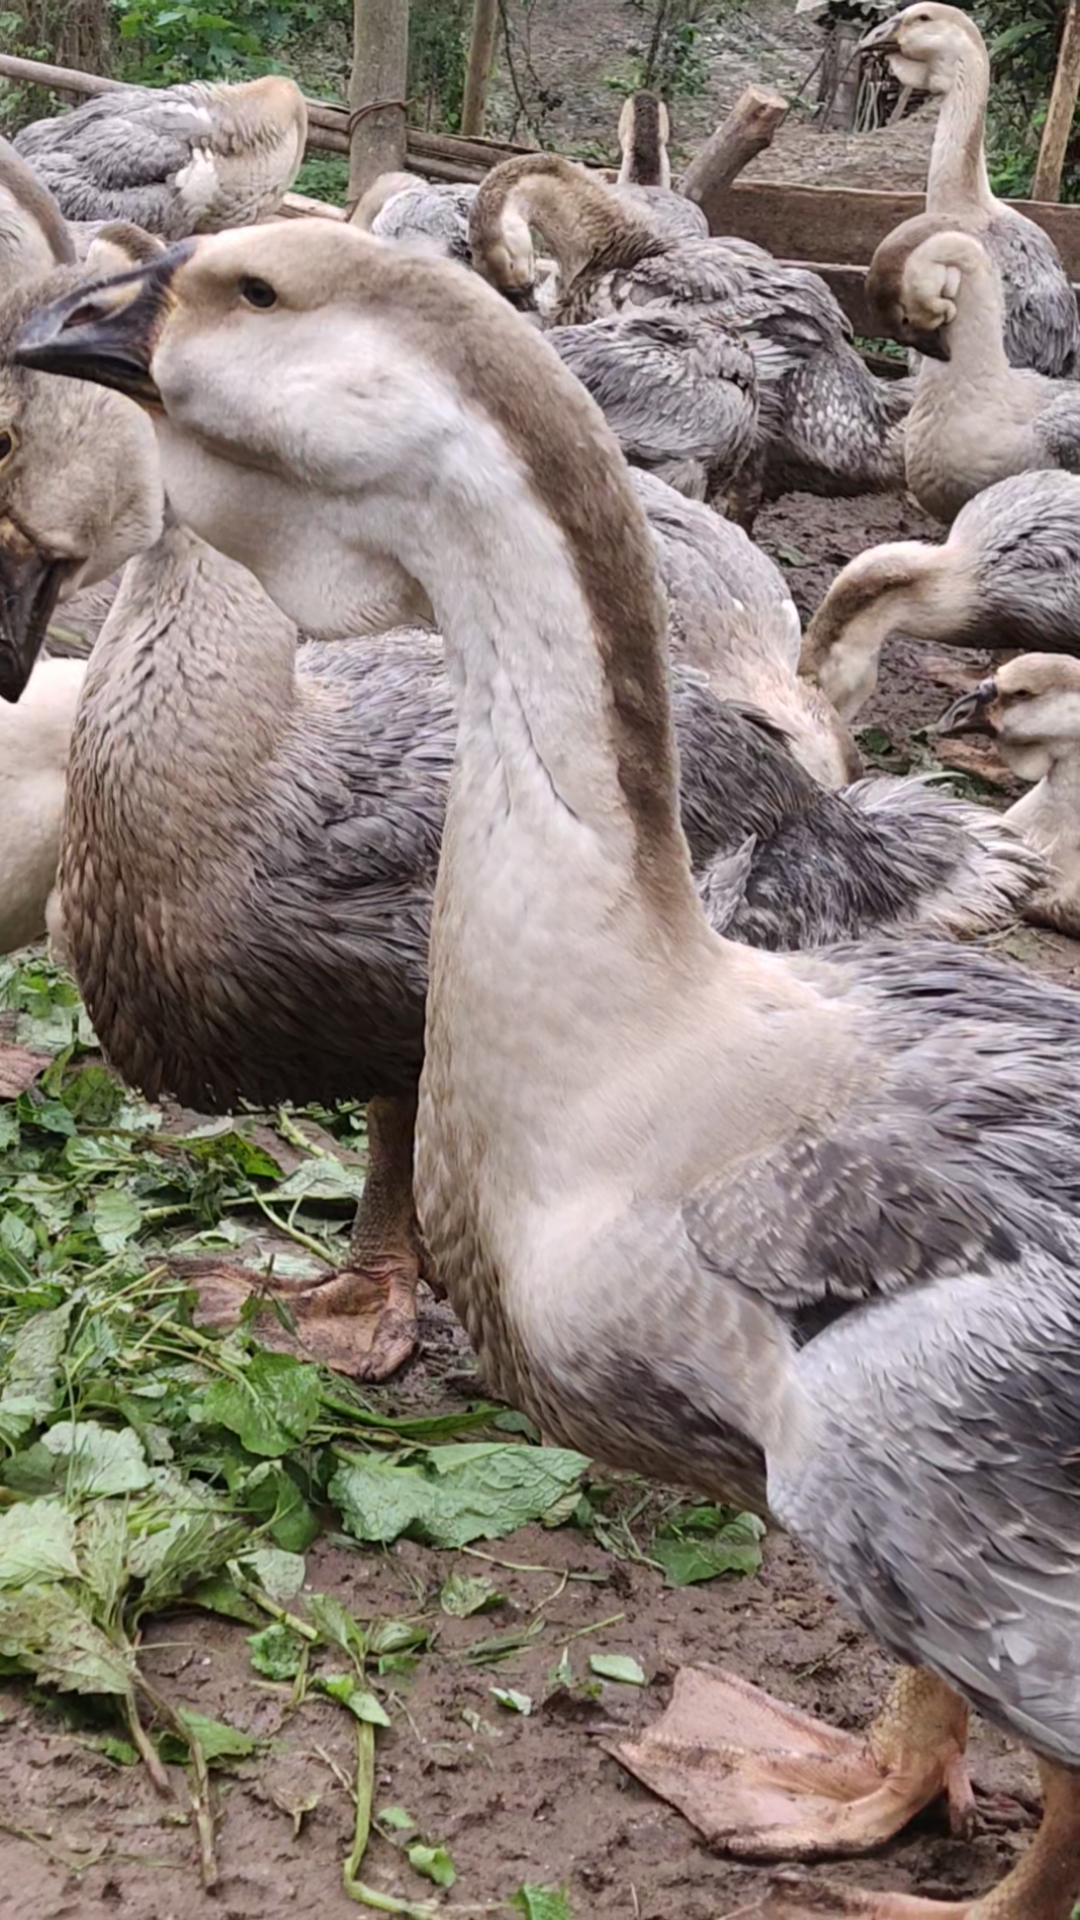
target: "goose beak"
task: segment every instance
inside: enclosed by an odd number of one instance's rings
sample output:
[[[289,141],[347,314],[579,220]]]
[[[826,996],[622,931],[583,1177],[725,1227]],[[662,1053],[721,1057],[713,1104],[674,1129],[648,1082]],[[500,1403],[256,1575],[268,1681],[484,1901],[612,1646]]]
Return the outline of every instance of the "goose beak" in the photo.
[[[856,51],[861,54],[867,53],[894,52],[899,50],[899,30],[901,15],[895,15],[872,29],[859,41]]]
[[[991,676],[981,682],[975,689],[956,700],[936,724],[934,732],[939,735],[958,735],[968,733],[992,733],[987,711],[996,696],[996,682]]]
[[[535,289],[531,287],[525,288],[504,287],[502,291],[505,299],[520,312],[528,314],[539,312]]]
[[[185,240],[146,264],[70,294],[35,312],[18,334],[12,358],[22,366],[86,380],[117,390],[150,409],[160,409],[161,401],[151,373],[154,351],[173,304],[172,279],[191,254],[194,243]]]
[[[75,562],[52,558],[33,547],[10,519],[0,519],[0,699],[17,703],[28,682],[61,591],[69,575],[75,570]]]

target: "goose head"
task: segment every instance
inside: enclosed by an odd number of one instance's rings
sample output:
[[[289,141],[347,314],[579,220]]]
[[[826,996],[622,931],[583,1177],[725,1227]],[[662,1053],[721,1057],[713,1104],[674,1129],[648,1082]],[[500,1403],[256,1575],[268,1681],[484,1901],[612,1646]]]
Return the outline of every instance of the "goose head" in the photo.
[[[162,525],[164,499],[154,432],[147,418],[125,398],[73,380],[59,383],[12,363],[11,348],[29,313],[42,298],[64,293],[77,300],[85,287],[85,275],[124,257],[114,236],[80,269],[63,268],[33,284],[13,290],[0,309],[0,698],[16,701],[25,688],[58,601],[106,577],[158,538]]]
[[[482,520],[486,490],[519,483],[494,419],[510,417],[514,431],[536,418],[543,394],[558,382],[583,435],[581,460],[589,458],[580,409],[611,448],[601,414],[547,345],[478,276],[447,262],[387,247],[355,229],[313,219],[180,242],[157,261],[45,308],[24,328],[17,353],[22,366],[104,382],[140,400],[154,418],[170,501],[185,524],[255,573],[279,605],[309,634],[357,632],[356,598],[373,566],[413,591],[435,577],[443,594],[454,592],[455,555],[437,570],[417,504],[432,497],[434,476],[452,471],[454,488]]]
[[[670,127],[667,107],[659,95],[642,89],[627,97],[620,114],[618,132],[622,161],[618,177],[620,182],[671,187],[671,171],[668,150]]]
[[[903,86],[943,95],[951,90],[961,68],[974,62],[986,63],[987,58],[981,33],[971,17],[959,9],[930,0],[919,0],[869,32],[859,44],[862,51],[886,53],[892,72]]]
[[[867,298],[880,330],[929,358],[946,361],[950,358],[949,328],[955,320],[965,281],[987,271],[990,259],[976,237],[949,228],[945,217],[923,214],[903,223],[880,244],[872,259],[866,282]]]
[[[1029,653],[1009,661],[953,704],[939,722],[936,731],[949,736],[972,731],[990,733],[1007,764],[1019,777],[1036,782],[1045,776],[1055,761],[1080,758],[1080,660],[1064,655]]]

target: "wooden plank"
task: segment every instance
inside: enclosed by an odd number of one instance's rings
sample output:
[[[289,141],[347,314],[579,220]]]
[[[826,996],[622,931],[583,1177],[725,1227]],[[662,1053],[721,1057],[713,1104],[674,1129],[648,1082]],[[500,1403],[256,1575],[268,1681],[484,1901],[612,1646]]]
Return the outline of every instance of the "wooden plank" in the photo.
[[[729,114],[695,156],[679,183],[680,190],[702,208],[708,220],[714,207],[721,207],[733,181],[753,157],[769,145],[777,128],[787,113],[787,102],[778,93],[752,85],[738,98]]]
[[[804,261],[821,260],[866,268],[879,242],[901,222],[924,210],[924,196],[917,194],[798,186],[780,183],[736,181],[716,213],[713,229],[756,241],[780,257]],[[1009,201],[1009,205],[1039,224],[1056,243],[1072,280],[1080,280],[1080,207],[1050,203]]]
[[[1055,202],[1059,199],[1062,174],[1080,87],[1080,0],[1071,0],[1067,8],[1054,81],[1033,182],[1033,194],[1042,201]]]

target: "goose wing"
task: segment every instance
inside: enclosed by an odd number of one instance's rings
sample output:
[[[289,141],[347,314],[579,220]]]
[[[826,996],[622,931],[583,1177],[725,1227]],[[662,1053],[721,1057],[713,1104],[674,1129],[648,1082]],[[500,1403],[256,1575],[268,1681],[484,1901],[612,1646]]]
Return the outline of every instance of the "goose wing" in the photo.
[[[1080,472],[1080,386],[1062,382],[1059,390],[1040,412],[1037,421],[1037,434],[1047,451],[1050,460],[1059,467],[1074,472]]]
[[[199,153],[210,148],[213,135],[213,117],[204,91],[196,86],[164,90],[125,89],[91,99],[69,114],[33,123],[16,135],[16,149],[53,191],[66,217],[73,220],[128,220],[168,237],[173,237],[171,221],[176,197],[175,180]]]
[[[1055,378],[1075,378],[1080,372],[1080,323],[1075,296],[1060,256],[1050,237],[1033,222],[1004,208],[985,230],[984,240],[999,270],[1006,294],[1005,346],[1011,365],[1030,368]]]
[[[758,417],[754,359],[743,345],[706,320],[658,309],[606,317],[581,327],[555,327],[547,333],[548,340],[597,401],[628,458],[650,464],[685,458],[736,467],[750,446]]]

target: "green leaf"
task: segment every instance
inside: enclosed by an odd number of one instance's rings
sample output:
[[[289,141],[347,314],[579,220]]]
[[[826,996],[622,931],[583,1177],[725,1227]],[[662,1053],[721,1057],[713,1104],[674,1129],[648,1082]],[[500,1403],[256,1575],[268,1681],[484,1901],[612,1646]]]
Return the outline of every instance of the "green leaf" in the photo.
[[[278,1605],[283,1606],[301,1591],[307,1573],[303,1556],[274,1547],[262,1547],[239,1556],[242,1571],[251,1573],[268,1597]]]
[[[138,1205],[129,1192],[117,1187],[107,1187],[94,1194],[90,1208],[90,1216],[98,1241],[106,1255],[117,1254],[142,1227],[143,1215]]]
[[[751,1575],[760,1569],[762,1557],[760,1543],[766,1530],[763,1523],[755,1514],[743,1513],[719,1527],[711,1537],[680,1538],[676,1535],[660,1535],[653,1544],[653,1556],[664,1569],[666,1584],[671,1587],[682,1587],[730,1574]]]
[[[502,1604],[506,1598],[497,1589],[493,1582],[484,1577],[474,1577],[454,1573],[445,1581],[440,1591],[440,1605],[444,1613],[452,1617],[464,1618]]]
[[[456,1882],[456,1871],[448,1850],[441,1846],[433,1847],[417,1842],[407,1848],[407,1857],[411,1866],[441,1888],[451,1888]]]
[[[46,1685],[87,1694],[127,1695],[134,1678],[134,1655],[130,1648],[116,1645],[96,1626],[71,1593],[61,1586],[27,1586],[10,1595],[0,1594],[0,1659],[12,1659]]]
[[[346,1529],[359,1539],[387,1543],[406,1533],[435,1546],[459,1548],[475,1540],[497,1538],[547,1513],[578,1480],[588,1464],[584,1456],[568,1450],[503,1443],[459,1443],[389,1458],[372,1455],[346,1455],[330,1482],[329,1496],[340,1508]]]
[[[599,1678],[622,1684],[638,1686],[645,1685],[646,1675],[636,1659],[628,1655],[596,1653],[590,1656],[590,1669]]]
[[[188,1603],[253,1627],[258,1626],[264,1617],[256,1606],[242,1594],[233,1581],[224,1574],[201,1581],[187,1591],[185,1598]]]
[[[368,1649],[366,1634],[352,1615],[334,1595],[318,1593],[310,1595],[308,1609],[312,1622],[324,1643],[339,1647],[362,1670]]]
[[[282,1623],[275,1622],[261,1631],[247,1636],[251,1662],[256,1671],[270,1680],[282,1682],[294,1679],[300,1670],[306,1649],[303,1640]]]
[[[531,1715],[533,1707],[532,1698],[528,1694],[511,1689],[492,1687],[490,1690],[497,1703],[506,1710],[526,1717]]]
[[[358,1720],[386,1728],[391,1725],[389,1717],[376,1696],[363,1688],[352,1674],[336,1675],[319,1675],[314,1682],[316,1689],[333,1699],[353,1713]]]
[[[11,1445],[56,1409],[58,1400],[59,1364],[67,1342],[72,1303],[68,1300],[59,1307],[36,1313],[23,1324],[13,1342],[4,1369],[4,1385],[0,1400],[0,1440]]]
[[[379,1823],[385,1827],[395,1831],[407,1831],[416,1829],[417,1823],[404,1808],[396,1805],[380,1809],[376,1816]]]
[[[274,1457],[284,1455],[305,1438],[320,1413],[321,1392],[318,1368],[285,1355],[259,1349],[240,1380],[216,1379],[203,1395],[202,1416],[205,1423],[222,1425],[236,1434],[251,1454]]]
[[[186,1707],[179,1707],[176,1715],[192,1739],[197,1741],[208,1764],[212,1765],[219,1761],[246,1758],[256,1751],[257,1743],[253,1738],[222,1721],[204,1716]]]
[[[0,1514],[0,1589],[18,1588],[31,1584],[43,1584],[69,1577],[79,1578],[80,1569],[75,1550],[75,1522],[70,1514],[57,1500],[43,1499],[18,1505]]]
[[[262,1460],[236,1489],[246,1511],[266,1527],[275,1545],[293,1554],[302,1555],[320,1533],[319,1521],[285,1465],[275,1460]]]
[[[128,1553],[131,1576],[141,1581],[138,1614],[174,1603],[192,1583],[217,1574],[248,1536],[244,1522],[231,1514],[216,1495],[194,1482],[185,1482],[159,1468],[152,1496],[135,1510],[130,1518],[134,1537]]]
[[[522,1886],[510,1901],[510,1905],[526,1916],[526,1920],[574,1920],[566,1891],[549,1887],[527,1884]]]
[[[117,1431],[92,1420],[78,1422],[65,1421],[56,1423],[44,1433],[40,1445],[62,1465],[64,1485],[73,1498],[94,1498],[138,1491],[150,1484],[152,1477],[140,1439],[130,1427]]]
[[[346,1165],[333,1156],[328,1154],[305,1161],[267,1196],[274,1202],[304,1200],[356,1202],[363,1192],[366,1176],[360,1167]]]
[[[94,1503],[78,1526],[78,1551],[83,1580],[96,1603],[95,1614],[100,1624],[107,1624],[116,1617],[128,1578],[127,1556],[129,1541],[125,1501],[99,1500]]]

